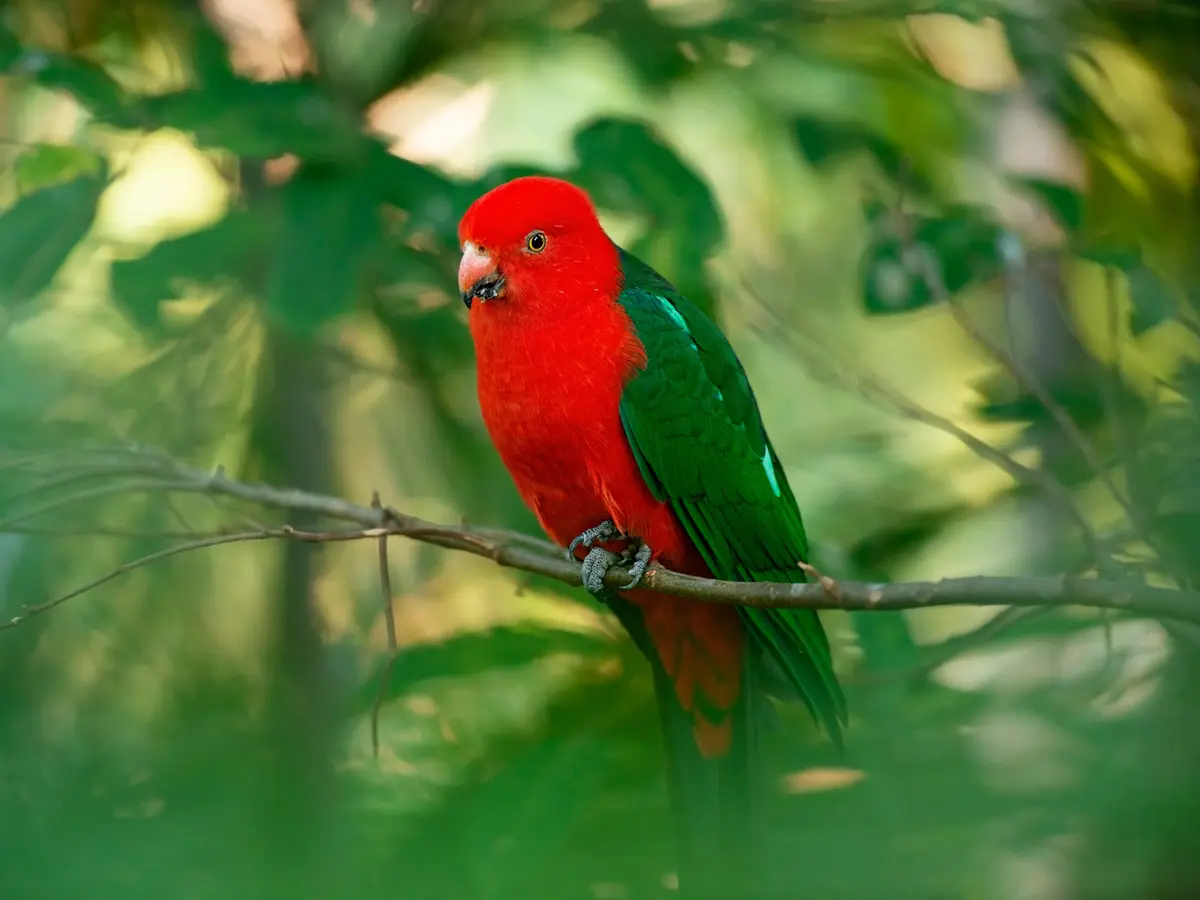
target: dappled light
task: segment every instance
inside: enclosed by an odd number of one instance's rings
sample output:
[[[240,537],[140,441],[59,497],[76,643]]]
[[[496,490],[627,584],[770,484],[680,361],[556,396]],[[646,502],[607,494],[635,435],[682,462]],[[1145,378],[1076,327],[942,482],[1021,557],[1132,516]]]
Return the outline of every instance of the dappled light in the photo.
[[[1161,0],[1033,4],[1002,0],[597,0],[567,3],[460,0],[15,0],[0,20],[0,897],[592,900],[819,898],[834,900],[1152,900],[1199,896],[1200,570],[1198,166],[1200,162],[1200,19],[1189,3]],[[535,286],[458,225],[477,198],[526,174],[560,177],[586,191],[606,234],[627,251],[615,274],[575,269]],[[491,381],[480,317],[521,299],[543,314],[618,307],[645,355],[606,408],[587,334],[506,338],[505,378]],[[673,767],[684,731],[695,754],[755,762],[754,833],[696,856],[706,798]],[[643,535],[620,533],[626,507],[594,421],[610,423],[637,483],[687,543],[630,575]],[[547,420],[567,422],[567,480],[535,484],[515,446]],[[614,529],[564,554],[591,496],[602,493]],[[481,225],[500,235],[543,199],[520,194]],[[514,237],[525,260],[556,248],[551,221]],[[730,711],[756,690],[751,741]],[[523,410],[509,447],[495,408]],[[675,645],[663,610],[693,610]],[[736,691],[712,674],[734,653]],[[726,813],[742,796],[713,788]],[[522,403],[495,400],[518,384]]]

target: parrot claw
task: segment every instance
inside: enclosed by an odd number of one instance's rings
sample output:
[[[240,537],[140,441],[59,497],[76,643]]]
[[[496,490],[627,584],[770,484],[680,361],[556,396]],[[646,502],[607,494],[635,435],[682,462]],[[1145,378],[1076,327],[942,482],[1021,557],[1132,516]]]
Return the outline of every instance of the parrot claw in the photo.
[[[607,590],[604,580],[609,568],[623,558],[618,554],[599,547],[590,550],[582,564],[581,577],[583,585],[591,595],[604,602],[604,595]]]
[[[606,602],[607,587],[604,582],[608,570],[618,563],[632,560],[629,570],[632,577],[631,581],[619,589],[628,591],[640,584],[650,564],[652,553],[650,546],[635,538],[629,538],[633,542],[621,554],[593,545],[597,542],[628,538],[620,532],[612,520],[606,520],[584,531],[571,541],[566,552],[569,559],[574,560],[576,549],[581,546],[589,549],[582,563],[581,580],[588,592],[602,602]]]
[[[652,549],[647,543],[641,542],[638,547],[629,571],[632,577],[630,582],[622,586],[621,590],[630,590],[637,587],[641,582],[650,564],[652,553]]]
[[[573,539],[570,543],[566,552],[567,558],[573,561],[577,547],[581,546],[591,549],[595,542],[615,539],[622,536],[612,520],[606,520],[595,526],[587,529]]]
[[[632,577],[628,583],[621,586],[620,590],[630,590],[636,588],[641,582],[650,564],[652,553],[651,546],[640,541],[632,558],[628,553],[620,554],[598,547],[590,549],[582,564],[581,579],[585,588],[595,597],[604,602],[603,594],[608,590],[604,582],[608,570],[616,564],[632,559],[629,571]]]

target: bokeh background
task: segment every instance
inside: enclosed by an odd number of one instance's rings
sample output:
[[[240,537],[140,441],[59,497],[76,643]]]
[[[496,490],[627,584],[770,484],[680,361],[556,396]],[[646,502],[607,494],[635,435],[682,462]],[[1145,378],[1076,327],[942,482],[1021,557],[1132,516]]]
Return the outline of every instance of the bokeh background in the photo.
[[[715,316],[741,355],[807,521],[818,567],[839,578],[902,581],[968,575],[1086,574],[1188,588],[1200,514],[1197,162],[1200,145],[1200,19],[1190,3],[1161,0],[570,0],[9,0],[0,10],[0,603],[5,619],[206,529],[321,524],[203,496],[176,496],[80,458],[110,443],[151,445],[201,469],[369,502],[372,491],[412,515],[538,533],[486,440],[475,403],[472,351],[455,285],[457,220],[472,198],[517,173],[555,172],[591,190],[610,232]],[[399,650],[391,677],[374,544],[260,542],[205,549],[134,570],[0,635],[0,896],[7,898],[671,898],[677,887],[650,673],[610,616],[581,592],[412,541],[391,542],[391,589]],[[797,711],[785,709],[768,749],[779,896],[825,898],[1187,898],[1200,896],[1200,651],[1194,626],[1080,609],[1019,612],[965,606],[903,614],[826,615],[854,717],[843,757]],[[370,711],[380,689],[379,754],[372,753]]]

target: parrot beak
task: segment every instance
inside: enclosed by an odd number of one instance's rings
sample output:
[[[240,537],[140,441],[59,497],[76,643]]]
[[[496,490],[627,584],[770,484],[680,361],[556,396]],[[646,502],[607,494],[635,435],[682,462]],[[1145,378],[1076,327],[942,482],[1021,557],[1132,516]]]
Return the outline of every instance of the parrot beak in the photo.
[[[498,270],[492,257],[484,250],[470,241],[465,242],[458,273],[458,283],[464,304],[469,310],[474,299],[485,301],[499,298],[503,295],[505,284],[504,277]]]

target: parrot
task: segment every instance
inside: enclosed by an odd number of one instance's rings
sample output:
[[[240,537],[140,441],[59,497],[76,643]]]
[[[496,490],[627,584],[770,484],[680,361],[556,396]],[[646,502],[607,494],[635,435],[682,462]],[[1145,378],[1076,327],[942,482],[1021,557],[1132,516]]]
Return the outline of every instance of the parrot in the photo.
[[[721,330],[666,279],[607,236],[589,193],[562,178],[529,174],[498,185],[472,201],[459,222],[459,286],[475,351],[477,396],[485,429],[523,500],[548,536],[579,563],[584,588],[610,607],[652,666],[677,843],[679,888],[686,896],[747,897],[762,852],[765,782],[758,739],[770,715],[769,698],[800,701],[840,749],[847,705],[834,670],[830,645],[816,610],[746,608],[637,589],[652,562],[676,572],[731,581],[804,582],[809,546],[797,502],[769,438],[744,367]],[[607,589],[603,580],[613,566],[623,567],[629,580],[618,593]]]

